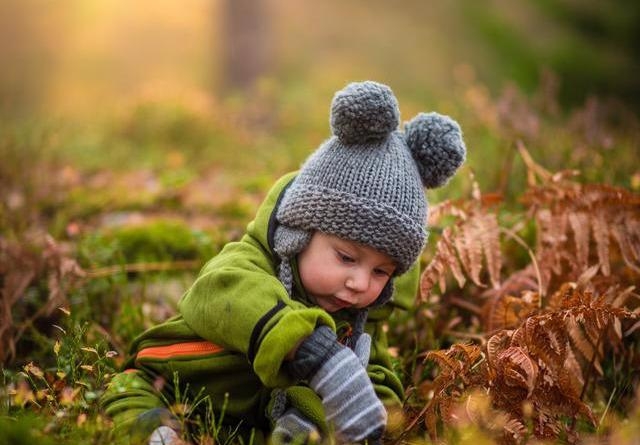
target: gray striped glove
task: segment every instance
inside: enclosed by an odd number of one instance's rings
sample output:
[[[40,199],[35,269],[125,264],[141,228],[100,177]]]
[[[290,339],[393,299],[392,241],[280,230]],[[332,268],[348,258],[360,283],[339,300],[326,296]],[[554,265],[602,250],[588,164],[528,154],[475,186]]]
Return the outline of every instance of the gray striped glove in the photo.
[[[160,426],[153,431],[149,439],[148,445],[186,445],[186,442],[182,441],[177,432],[171,428],[167,426]]]
[[[373,386],[359,357],[350,349],[337,342],[336,334],[329,327],[321,326],[300,345],[289,368],[294,376],[308,379],[310,387],[321,397],[327,421],[333,424],[338,443],[353,443],[380,439],[387,422],[387,412],[375,393]],[[354,347],[363,352],[364,345]],[[361,359],[368,362],[368,354]],[[363,342],[371,341],[365,335]]]
[[[188,445],[188,442],[183,441],[180,437],[180,424],[175,415],[165,408],[155,408],[146,411],[137,416],[136,420],[131,426],[130,443],[147,443],[147,445]],[[148,439],[143,440],[146,436]]]
[[[282,416],[277,419],[272,433],[271,440],[272,445],[287,445],[291,444],[300,445],[319,443],[321,437],[319,432],[315,425],[304,417],[296,408],[289,408]]]

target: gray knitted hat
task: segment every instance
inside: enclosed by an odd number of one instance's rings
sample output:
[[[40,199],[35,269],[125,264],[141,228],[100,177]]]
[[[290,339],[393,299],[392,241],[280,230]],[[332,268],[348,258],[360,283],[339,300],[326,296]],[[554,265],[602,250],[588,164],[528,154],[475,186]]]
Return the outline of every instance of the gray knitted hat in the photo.
[[[399,120],[399,110],[397,101],[389,87],[372,81],[351,84],[335,94],[332,102],[330,120],[333,136],[323,143],[307,160],[286,193],[277,211],[277,218],[283,228],[276,232],[275,250],[283,258],[289,258],[304,248],[312,231],[317,230],[370,246],[390,256],[397,264],[396,275],[407,271],[420,255],[427,237],[426,222],[428,208],[423,187],[434,188],[445,184],[464,161],[466,151],[459,125],[449,117],[434,113],[420,113],[405,125],[404,133],[397,131]]]

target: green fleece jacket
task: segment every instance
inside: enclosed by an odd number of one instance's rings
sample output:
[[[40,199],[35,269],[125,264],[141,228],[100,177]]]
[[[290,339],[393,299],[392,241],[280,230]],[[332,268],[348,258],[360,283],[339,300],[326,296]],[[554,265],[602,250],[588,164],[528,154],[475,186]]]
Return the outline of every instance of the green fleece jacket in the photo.
[[[241,421],[247,426],[269,429],[269,422],[265,412],[273,388],[286,388],[300,384],[289,375],[284,364],[286,356],[300,340],[311,334],[318,325],[326,325],[337,331],[339,338],[349,334],[353,314],[346,310],[331,314],[307,300],[294,267],[295,281],[293,296],[289,296],[277,276],[277,257],[272,249],[271,238],[277,222],[274,216],[279,199],[296,174],[292,173],[283,177],[274,185],[240,241],[228,243],[221,252],[206,264],[194,283],[179,302],[179,315],[145,332],[134,341],[131,358],[126,366],[130,370],[113,381],[105,398],[106,410],[116,417],[136,403],[127,398],[133,382],[140,379],[161,391],[164,404],[173,403],[176,397],[175,376],[181,386],[188,384],[190,397],[210,395],[216,412],[224,411],[229,423]],[[396,279],[396,292],[392,300],[381,307],[371,310],[365,330],[372,335],[372,350],[368,373],[380,398],[386,403],[400,403],[403,397],[403,387],[393,371],[383,324],[396,306],[405,306],[413,300],[417,287],[418,270],[415,266],[410,272]],[[148,406],[154,404],[147,401],[138,405]],[[139,387],[132,394],[139,396]]]

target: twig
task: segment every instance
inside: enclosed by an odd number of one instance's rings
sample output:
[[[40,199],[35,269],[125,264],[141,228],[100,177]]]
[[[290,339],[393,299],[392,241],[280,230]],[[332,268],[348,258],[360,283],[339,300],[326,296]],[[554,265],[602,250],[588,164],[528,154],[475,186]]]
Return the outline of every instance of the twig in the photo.
[[[163,271],[174,270],[182,270],[195,269],[201,266],[201,260],[181,260],[183,261],[163,262],[141,263],[136,263],[103,267],[99,268],[90,269],[86,271],[86,278],[92,279],[105,277],[121,273],[128,273],[135,272],[139,273]]]
[[[431,402],[428,402],[418,414],[402,432],[398,438],[394,441],[392,445],[399,445],[407,434],[412,430],[421,418],[423,418],[430,406]]]
[[[612,403],[613,398],[616,392],[616,387],[614,387],[612,392],[608,400],[606,407],[601,416],[596,430],[599,431]]]
[[[607,330],[609,329],[610,323],[607,323],[605,327],[600,331],[596,345],[595,343],[593,354],[591,358],[585,379],[579,398],[580,401],[582,401],[586,392],[587,388],[590,383],[593,372],[595,368],[595,360],[598,355],[598,350]],[[571,429],[574,430],[576,424],[577,418],[574,416],[571,423]]]
[[[527,150],[524,144],[521,140],[516,140],[516,146],[527,167],[527,173],[528,181],[529,185],[534,186],[536,183],[535,174],[538,174],[542,179],[546,181],[550,179],[552,175],[549,171],[545,169],[540,165],[535,162]]]
[[[448,296],[446,300],[456,306],[466,309],[473,313],[477,315],[482,315],[482,310],[478,306],[470,302],[458,297],[452,296]]]
[[[506,196],[507,189],[509,182],[509,178],[512,172],[513,168],[513,163],[515,155],[515,151],[510,144],[507,150],[505,161],[501,170],[498,191],[502,196]]]
[[[448,330],[443,332],[445,334],[451,335],[451,336],[459,338],[476,340],[480,342],[482,344],[486,343],[486,336],[482,334],[477,334],[458,331]]]
[[[542,306],[542,300],[544,296],[542,282],[541,274],[538,265],[537,261],[533,252],[530,248],[524,241],[521,237],[509,229],[503,227],[499,227],[500,231],[504,233],[523,247],[527,252],[531,260],[536,274],[536,278],[538,283],[538,292],[541,298],[539,298],[539,308],[543,307]]]
[[[93,322],[90,327],[95,330],[101,335],[113,346],[120,357],[124,357],[126,354],[126,348],[122,345],[120,341],[116,340],[110,333],[99,324],[97,322]]]

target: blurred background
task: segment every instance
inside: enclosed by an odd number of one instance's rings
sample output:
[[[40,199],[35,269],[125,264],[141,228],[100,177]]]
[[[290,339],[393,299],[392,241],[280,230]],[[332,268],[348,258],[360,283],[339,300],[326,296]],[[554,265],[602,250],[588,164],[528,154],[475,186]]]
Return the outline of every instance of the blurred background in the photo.
[[[524,186],[524,169],[514,147],[521,140],[536,160],[551,170],[580,169],[583,179],[639,188],[637,111],[640,107],[640,2],[625,0],[548,0],[426,1],[192,0],[64,0],[4,0],[0,5],[0,147],[0,184],[4,189],[4,216],[44,203],[56,209],[67,205],[64,220],[122,207],[142,207],[154,203],[213,208],[217,212],[248,215],[274,178],[296,167],[329,135],[328,112],[333,93],[350,81],[370,79],[389,84],[398,97],[403,121],[424,110],[449,114],[461,123],[469,149],[468,171],[474,171],[482,188],[514,199]],[[468,189],[468,174],[462,174],[445,193],[456,197]],[[257,194],[243,208],[237,192]],[[130,172],[119,183],[114,173]],[[50,230],[60,233],[63,222]]]
[[[435,107],[439,100],[445,100],[458,81],[473,75],[494,92],[511,80],[528,93],[534,91],[540,83],[541,70],[549,69],[559,77],[559,97],[564,105],[580,104],[589,94],[612,95],[637,108],[640,97],[640,26],[640,7],[637,2],[626,0],[599,1],[539,0],[460,2],[407,0],[398,4],[380,0],[356,1],[230,0],[166,0],[129,2],[122,0],[3,0],[0,12],[0,98],[4,114],[101,114],[135,100],[168,98],[181,101],[219,100],[268,82],[276,88],[286,87],[289,95],[302,96],[311,104],[328,102],[327,93],[340,88],[346,81],[370,78],[391,84],[401,96],[419,94],[426,107]]]

